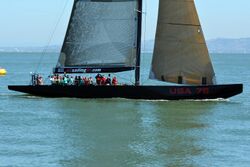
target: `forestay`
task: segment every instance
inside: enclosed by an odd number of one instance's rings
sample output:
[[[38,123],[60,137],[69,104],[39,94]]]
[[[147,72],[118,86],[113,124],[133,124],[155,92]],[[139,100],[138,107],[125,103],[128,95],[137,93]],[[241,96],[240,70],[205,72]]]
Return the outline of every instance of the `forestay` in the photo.
[[[68,67],[104,68],[108,69],[112,68],[114,72],[114,68],[129,69],[135,68],[137,43],[137,8],[138,4],[137,0],[75,0],[71,17],[66,35],[57,66],[60,69]]]
[[[210,59],[202,30],[199,20],[197,12],[195,7],[194,0],[160,0],[158,22],[157,28],[155,45],[152,63],[152,68],[150,76],[151,79],[155,79],[163,81],[184,84],[192,84],[196,85],[201,84],[215,84],[215,76],[213,68]]]

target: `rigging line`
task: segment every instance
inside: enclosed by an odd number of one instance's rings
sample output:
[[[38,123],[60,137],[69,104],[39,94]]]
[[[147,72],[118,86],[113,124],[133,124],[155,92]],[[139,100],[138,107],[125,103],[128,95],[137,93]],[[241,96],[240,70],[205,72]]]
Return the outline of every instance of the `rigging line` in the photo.
[[[41,61],[42,62],[45,55],[52,40],[53,39],[58,26],[65,12],[67,6],[70,0],[67,0],[59,17],[58,21],[57,21],[53,30],[48,41],[47,46],[46,44],[41,54],[41,56],[35,71],[36,74],[41,65]]]
[[[130,84],[134,84],[134,81],[133,83],[131,77],[129,82],[127,77],[123,77],[119,75],[115,74],[111,74],[114,76],[118,78],[119,79],[121,79],[130,83]],[[131,76],[130,74],[129,76]]]
[[[144,44],[143,49],[145,53],[146,43],[145,45],[146,40],[146,36],[147,26],[147,0],[145,0],[145,4],[144,2],[145,6],[145,12],[143,12],[144,16],[144,32],[143,36],[144,40],[143,38],[144,41]]]
[[[144,41],[143,44],[143,54],[145,54],[146,48],[146,38],[147,24],[147,0],[145,0],[145,4],[144,2],[145,6],[145,12],[143,12],[144,16],[144,28],[143,41]],[[143,84],[146,82],[141,79],[142,81],[141,80],[142,84]],[[145,56],[141,56],[141,60],[143,57]]]

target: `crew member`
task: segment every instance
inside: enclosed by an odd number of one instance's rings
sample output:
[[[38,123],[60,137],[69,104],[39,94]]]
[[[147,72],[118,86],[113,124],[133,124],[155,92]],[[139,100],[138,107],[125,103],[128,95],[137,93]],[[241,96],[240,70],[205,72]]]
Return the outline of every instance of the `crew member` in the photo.
[[[112,85],[117,86],[118,85],[118,81],[116,77],[113,77],[112,81]]]
[[[109,74],[106,80],[105,85],[111,85],[111,81],[110,74]]]

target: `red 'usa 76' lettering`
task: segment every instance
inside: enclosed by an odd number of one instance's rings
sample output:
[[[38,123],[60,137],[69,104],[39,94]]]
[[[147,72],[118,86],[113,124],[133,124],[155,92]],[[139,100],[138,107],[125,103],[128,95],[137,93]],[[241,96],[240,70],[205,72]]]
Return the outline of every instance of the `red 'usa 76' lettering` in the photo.
[[[175,95],[191,95],[193,93],[199,94],[203,95],[201,94],[205,95],[209,94],[209,88],[196,88],[195,91],[192,91],[192,89],[186,88],[171,88],[169,91],[170,94]]]
[[[177,95],[191,95],[192,93],[191,89],[187,88],[172,88],[169,90],[170,94]]]
[[[197,88],[196,91],[197,94],[209,94],[209,88]]]

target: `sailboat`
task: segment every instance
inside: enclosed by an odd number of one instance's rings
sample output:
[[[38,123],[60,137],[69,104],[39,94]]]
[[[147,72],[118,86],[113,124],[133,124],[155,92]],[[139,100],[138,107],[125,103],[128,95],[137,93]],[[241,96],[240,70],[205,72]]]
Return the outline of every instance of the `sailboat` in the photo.
[[[67,86],[57,85],[11,85],[7,87],[11,90],[22,92],[38,96],[51,97],[101,98],[120,98],[137,99],[160,100],[207,99],[228,98],[241,93],[243,90],[243,84],[216,85],[215,75],[195,6],[194,0],[185,1],[169,0],[159,0],[159,11],[157,29],[150,78],[164,82],[176,83],[176,85],[141,85],[140,80],[141,41],[142,27],[142,0],[74,0],[73,7],[63,45],[60,54],[58,62],[54,70],[54,74],[87,73],[115,73],[135,70],[135,84],[116,86],[112,85],[106,86],[84,85],[80,86],[72,85]]]

